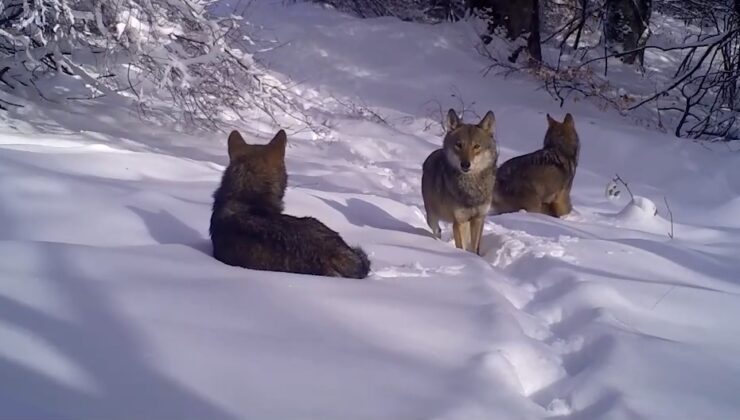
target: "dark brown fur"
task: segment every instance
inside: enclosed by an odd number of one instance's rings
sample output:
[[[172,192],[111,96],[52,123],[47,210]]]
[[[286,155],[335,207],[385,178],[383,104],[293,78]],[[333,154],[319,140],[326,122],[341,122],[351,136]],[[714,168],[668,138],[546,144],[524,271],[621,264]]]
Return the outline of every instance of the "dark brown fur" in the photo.
[[[570,194],[577,167],[580,150],[580,144],[572,115],[568,113],[562,123],[555,120],[547,114],[548,128],[544,140],[543,148],[534,152],[510,159],[499,167],[495,184],[492,207],[494,212],[498,214],[523,210],[560,217],[569,213],[572,209]]]
[[[228,140],[230,163],[224,173],[220,187],[215,192],[210,228],[214,257],[227,264],[251,269],[354,278],[366,278],[370,269],[370,262],[362,249],[348,247],[339,234],[312,217],[296,217],[283,214],[283,198],[287,184],[287,174],[285,164],[286,133],[281,129],[268,145],[247,144],[236,130],[231,133]]]

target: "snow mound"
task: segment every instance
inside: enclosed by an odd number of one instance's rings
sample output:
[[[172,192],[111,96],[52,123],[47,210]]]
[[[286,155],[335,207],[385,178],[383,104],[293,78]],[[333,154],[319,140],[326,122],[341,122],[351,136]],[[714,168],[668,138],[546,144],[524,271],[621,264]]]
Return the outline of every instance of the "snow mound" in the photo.
[[[657,207],[654,202],[647,198],[639,196],[635,196],[615,217],[616,220],[625,223],[632,223],[639,222],[641,223],[655,219],[658,215]]]

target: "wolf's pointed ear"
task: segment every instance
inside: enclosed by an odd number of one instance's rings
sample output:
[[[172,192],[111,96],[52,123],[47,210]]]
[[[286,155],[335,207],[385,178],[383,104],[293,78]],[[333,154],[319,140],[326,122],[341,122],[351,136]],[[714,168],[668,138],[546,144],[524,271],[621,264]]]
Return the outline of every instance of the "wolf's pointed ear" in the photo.
[[[492,132],[495,124],[495,116],[493,112],[489,110],[480,122],[479,121],[478,127],[488,132]]]
[[[548,126],[552,126],[557,123],[557,121],[551,117],[549,113],[547,115],[546,113],[547,123],[548,121]]]
[[[564,119],[563,124],[568,126],[570,127],[574,127],[574,120],[573,116],[569,113],[567,113]]]
[[[237,130],[233,130],[230,134],[228,138],[228,154],[231,162],[239,157],[244,156],[247,152],[248,148],[246,143],[239,132]]]
[[[449,109],[447,116],[447,131],[451,131],[455,129],[461,124],[461,120],[460,119],[454,110],[455,109]]]
[[[268,145],[273,155],[282,159],[284,158],[287,144],[287,136],[286,132],[282,129],[280,129],[269,143]]]

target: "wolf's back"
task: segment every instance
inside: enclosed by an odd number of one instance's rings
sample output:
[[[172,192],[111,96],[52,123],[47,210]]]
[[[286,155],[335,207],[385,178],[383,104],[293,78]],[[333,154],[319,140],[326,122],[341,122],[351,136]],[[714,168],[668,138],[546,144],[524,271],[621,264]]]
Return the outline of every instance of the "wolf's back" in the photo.
[[[337,276],[353,278],[366,278],[370,270],[369,260],[362,249],[349,247],[337,232],[330,229],[318,220],[308,217],[300,218],[282,214],[255,214],[247,212],[214,212],[211,222],[211,236],[215,258],[227,264],[252,269],[329,276]]]

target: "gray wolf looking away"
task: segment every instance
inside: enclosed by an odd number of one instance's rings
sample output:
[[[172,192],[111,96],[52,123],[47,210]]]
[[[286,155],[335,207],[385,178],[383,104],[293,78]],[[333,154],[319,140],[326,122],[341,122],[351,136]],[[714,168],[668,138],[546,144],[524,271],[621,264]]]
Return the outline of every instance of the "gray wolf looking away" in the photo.
[[[492,206],[494,212],[498,214],[523,210],[560,217],[569,213],[572,209],[570,194],[578,163],[580,143],[575,127],[574,119],[571,114],[567,114],[562,123],[555,120],[548,113],[547,117],[548,127],[545,135],[542,149],[510,159],[500,166],[497,173]]]

